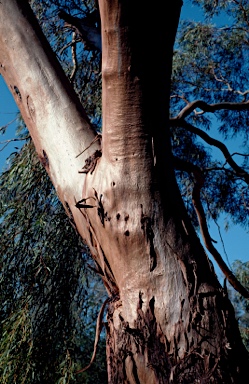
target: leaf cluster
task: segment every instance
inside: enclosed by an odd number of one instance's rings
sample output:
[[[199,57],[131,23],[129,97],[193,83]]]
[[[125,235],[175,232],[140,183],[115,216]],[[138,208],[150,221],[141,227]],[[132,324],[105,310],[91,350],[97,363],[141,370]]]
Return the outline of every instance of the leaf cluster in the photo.
[[[249,305],[248,301],[236,292],[233,295],[233,302],[238,320],[240,330],[243,342],[249,352]],[[238,260],[233,263],[233,268],[238,278],[247,289],[249,289],[249,262],[242,263],[242,262]]]
[[[222,102],[239,104],[247,102],[249,90],[248,75],[248,58],[249,40],[248,2],[233,0],[228,2],[219,0],[200,0],[192,1],[192,5],[199,5],[203,13],[203,21],[182,20],[179,27],[174,51],[171,96],[171,119],[177,119],[183,109],[188,107],[194,100],[203,100],[208,104],[214,105]],[[234,223],[241,225],[247,228],[249,223],[248,214],[249,197],[248,192],[248,183],[227,163],[227,159],[221,151],[204,140],[200,135],[187,130],[187,125],[175,120],[172,129],[172,144],[174,155],[184,161],[198,166],[205,182],[202,188],[202,202],[208,218],[217,219],[222,213]],[[226,145],[228,150],[235,139],[240,142],[241,149],[235,154],[230,150],[231,157],[248,173],[249,148],[248,143],[248,109],[231,108],[227,104],[226,108],[218,108],[213,112],[207,112],[197,108],[184,119],[187,123],[209,134],[211,138],[218,135],[220,142]],[[177,179],[186,205],[194,219],[195,215],[192,208],[191,199],[192,191],[195,180],[191,171],[187,172],[177,169]]]
[[[28,139],[20,152],[13,153],[9,159],[9,166],[1,176],[1,203],[0,210],[2,218],[0,224],[1,250],[0,294],[1,300],[1,311],[0,316],[2,336],[0,343],[0,375],[6,383],[27,383],[56,382],[60,383],[83,382],[102,382],[105,375],[105,357],[103,339],[101,342],[102,350],[97,370],[75,377],[75,371],[88,363],[93,349],[95,325],[98,312],[104,294],[102,284],[86,265],[92,263],[86,248],[71,226],[48,177],[37,158],[32,142]]]

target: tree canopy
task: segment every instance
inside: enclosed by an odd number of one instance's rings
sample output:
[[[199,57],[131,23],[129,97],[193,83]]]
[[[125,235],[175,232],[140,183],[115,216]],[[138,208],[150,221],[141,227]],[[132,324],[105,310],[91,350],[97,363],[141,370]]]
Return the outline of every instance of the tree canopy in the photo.
[[[76,371],[88,364],[91,354],[98,311],[105,296],[87,248],[79,238],[60,204],[50,181],[38,159],[26,127],[20,118],[17,134],[25,143],[20,151],[13,152],[1,177],[1,221],[0,225],[1,249],[1,315],[0,374],[5,383],[40,383],[44,382],[65,383],[81,382],[87,383],[102,382],[105,369],[103,346],[98,362],[98,367],[83,375],[75,375]],[[205,0],[193,2],[204,11],[204,21],[182,20],[179,26],[175,44],[170,103],[171,142],[177,182],[194,227],[200,228],[207,247],[211,254],[216,257],[213,244],[208,231],[207,220],[217,220],[223,213],[233,222],[247,229],[249,224],[249,194],[248,189],[249,171],[248,120],[249,92],[247,59],[249,47],[249,3],[242,0],[221,1]],[[92,124],[101,132],[101,48],[99,44],[100,24],[97,2],[84,0],[29,0],[30,4],[46,36],[85,109]],[[242,148],[240,153],[230,153],[225,140],[240,137]],[[213,24],[213,16],[222,16],[220,24]],[[221,139],[217,141],[213,129],[217,126]],[[218,148],[220,156],[211,151],[212,146]],[[148,54],[153,56],[153,46],[148,46]],[[247,320],[242,325],[247,328]]]

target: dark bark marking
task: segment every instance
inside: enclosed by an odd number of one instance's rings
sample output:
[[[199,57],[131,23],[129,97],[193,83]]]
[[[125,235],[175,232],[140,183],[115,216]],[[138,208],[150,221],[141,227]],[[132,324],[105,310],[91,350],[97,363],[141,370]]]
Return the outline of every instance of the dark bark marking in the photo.
[[[120,215],[118,212],[116,216],[117,220],[119,220],[121,215]]]
[[[101,222],[104,227],[104,222],[106,218],[107,214],[107,213],[104,212],[104,208],[103,206],[102,199],[103,195],[101,194],[99,198],[98,195],[97,191],[93,188],[94,190],[95,199],[96,199],[98,205],[97,206],[97,212]]]
[[[87,198],[84,198],[82,199],[77,202],[76,202],[75,206],[79,209],[84,208],[94,208],[95,206],[87,204],[86,205]]]
[[[22,98],[21,93],[18,88],[19,87],[15,86],[13,88],[15,93],[18,97],[21,102],[22,100]]]
[[[141,219],[141,228],[143,231],[145,235],[147,243],[149,247],[150,263],[150,270],[151,272],[156,268],[157,264],[157,255],[155,250],[153,241],[154,237],[154,233],[152,227],[152,222],[151,218],[145,215],[144,214],[142,209]],[[142,208],[142,204],[141,207]]]
[[[102,151],[100,150],[96,150],[94,153],[85,160],[85,164],[81,171],[77,171],[80,173],[86,173],[90,172],[91,175],[95,169],[98,160],[102,155]]]
[[[126,235],[124,236],[129,236],[130,232],[129,234],[129,230],[126,230],[124,234]]]
[[[138,309],[142,309],[143,302],[142,297],[143,294],[140,290],[139,294]]]
[[[39,157],[40,160],[42,165],[43,165],[44,168],[49,168],[49,159],[47,154],[45,150],[42,150],[42,155],[40,156]]]
[[[134,353],[129,353],[128,356],[130,357],[132,365],[132,371],[133,379],[134,379],[136,384],[140,384],[140,382],[137,371],[137,368],[133,354]]]
[[[124,219],[126,221],[128,221],[129,217],[129,215],[126,215]]]
[[[150,299],[149,303],[149,307],[151,311],[152,316],[154,317],[154,312],[155,304],[155,300],[154,296]]]
[[[115,182],[113,181],[111,184],[111,186],[115,187],[113,186],[115,186]]]
[[[33,122],[34,120],[34,123],[36,119],[35,112],[35,107],[31,97],[28,94],[27,99],[27,105],[30,116]]]

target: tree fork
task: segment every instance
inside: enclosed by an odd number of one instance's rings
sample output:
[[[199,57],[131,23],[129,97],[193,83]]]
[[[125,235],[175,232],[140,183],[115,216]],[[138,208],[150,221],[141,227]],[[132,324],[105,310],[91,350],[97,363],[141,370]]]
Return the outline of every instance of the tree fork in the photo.
[[[174,176],[170,146],[168,114],[172,52],[181,5],[181,1],[174,1],[165,13],[161,5],[156,9],[142,1],[100,0],[103,58],[103,119],[102,156],[97,159],[93,172],[79,173],[85,162],[101,146],[94,142],[95,135],[69,83],[60,69],[33,16],[22,0],[1,0],[0,5],[0,58],[2,73],[13,92],[45,166],[67,211],[80,234],[87,242],[110,296],[107,330],[107,351],[109,383],[192,383],[201,381],[212,383],[243,383],[248,356],[242,344],[231,305],[210,267],[209,262],[185,210]],[[153,53],[148,55],[148,44]],[[25,104],[23,100],[33,101]]]

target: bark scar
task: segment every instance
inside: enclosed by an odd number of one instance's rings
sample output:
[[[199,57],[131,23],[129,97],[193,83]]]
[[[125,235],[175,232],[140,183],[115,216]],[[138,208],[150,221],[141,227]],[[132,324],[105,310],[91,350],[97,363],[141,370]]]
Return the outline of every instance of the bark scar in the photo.
[[[34,120],[34,123],[36,119],[34,118],[36,117],[35,114],[35,107],[31,97],[28,94],[27,99],[27,105],[30,116],[33,122]]]
[[[148,246],[149,250],[150,262],[150,272],[151,272],[156,268],[157,264],[157,257],[153,241],[154,237],[154,233],[152,227],[152,221],[150,217],[146,216],[143,212],[142,205],[141,206],[142,211],[141,216],[141,228],[144,232]]]
[[[85,164],[81,171],[77,171],[80,173],[86,173],[90,172],[91,175],[95,169],[98,160],[102,155],[102,151],[100,150],[96,150],[94,153],[85,160]]]
[[[94,190],[95,199],[97,203],[97,212],[101,222],[104,227],[104,221],[106,217],[106,214],[105,214],[103,205],[102,200],[103,195],[101,194],[99,198],[98,195],[97,191],[93,188]]]

